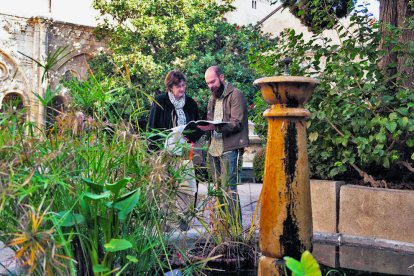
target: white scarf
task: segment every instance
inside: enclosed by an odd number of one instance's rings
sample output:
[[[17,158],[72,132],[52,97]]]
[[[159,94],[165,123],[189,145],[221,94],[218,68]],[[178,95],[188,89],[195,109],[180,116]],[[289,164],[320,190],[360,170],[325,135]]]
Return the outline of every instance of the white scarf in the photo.
[[[186,119],[185,114],[183,110],[183,108],[185,104],[185,95],[183,95],[178,101],[175,97],[172,92],[169,91],[168,93],[169,99],[173,105],[176,111],[177,117],[177,126],[184,125],[186,124]]]

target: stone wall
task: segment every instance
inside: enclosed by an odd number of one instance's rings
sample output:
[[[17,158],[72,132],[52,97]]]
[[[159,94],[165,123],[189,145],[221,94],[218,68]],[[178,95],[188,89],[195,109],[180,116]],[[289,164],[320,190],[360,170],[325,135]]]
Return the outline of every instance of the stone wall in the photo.
[[[47,86],[55,87],[64,76],[69,74],[80,79],[86,79],[88,72],[87,60],[96,55],[101,51],[105,51],[105,42],[97,41],[93,34],[93,28],[62,22],[58,22],[44,18],[27,18],[0,14],[0,104],[4,109],[4,100],[11,96],[20,98],[25,108],[26,118],[40,126],[45,125],[45,109],[40,103],[34,93],[43,97]],[[68,56],[57,63],[51,70],[50,78],[42,81],[43,69],[33,59],[43,64],[47,54],[55,51],[60,47],[67,47],[66,52],[71,52]],[[63,89],[57,94],[68,101],[68,94]]]
[[[55,71],[51,78],[51,83],[53,87],[58,83],[63,76],[70,74],[80,79],[85,79],[88,74],[88,66],[87,61],[99,52],[105,51],[105,42],[97,41],[93,33],[94,28],[90,27],[61,22],[50,22],[47,35],[48,39],[48,51],[51,52],[55,51],[59,47],[64,47],[68,46],[68,48],[71,52],[68,57],[67,57],[57,64]]]
[[[229,23],[241,25],[255,24],[266,16],[275,9],[279,5],[271,5],[269,1],[259,0],[235,0],[232,4],[235,8],[235,10],[226,14],[225,17]]]
[[[36,51],[34,45],[43,45],[45,41],[36,41],[39,39],[38,32],[35,27],[32,20],[23,18],[0,15],[0,103],[7,94],[19,95],[22,100],[27,112],[26,118],[35,121],[38,114],[38,106],[32,91],[37,91],[39,87],[38,79],[34,77],[35,65],[30,59],[24,57],[19,51],[36,59],[39,57],[40,46]]]
[[[387,240],[410,244],[411,251],[413,250],[414,240],[414,191],[410,190],[403,190],[374,188],[347,184],[337,181],[311,180],[311,191],[313,231],[319,234],[326,234],[319,236],[323,239],[327,237],[331,238],[335,241],[341,241],[345,243],[350,243],[361,244],[365,242],[371,245],[375,244],[381,247],[389,247]],[[402,248],[400,244],[392,244],[394,249]]]

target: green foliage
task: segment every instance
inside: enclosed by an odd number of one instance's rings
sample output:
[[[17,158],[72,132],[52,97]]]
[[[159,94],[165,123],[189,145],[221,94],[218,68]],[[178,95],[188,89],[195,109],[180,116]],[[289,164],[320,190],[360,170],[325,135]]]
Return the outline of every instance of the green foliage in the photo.
[[[165,269],[171,270],[170,258],[173,248],[169,243],[170,235],[163,232],[166,223],[176,223],[179,213],[174,207],[184,167],[177,171],[177,164],[182,160],[163,151],[150,154],[147,147],[148,133],[141,132],[139,136],[126,133],[122,115],[133,116],[117,105],[117,100],[121,99],[126,107],[137,108],[142,101],[132,102],[125,95],[138,90],[132,85],[130,70],[126,65],[109,67],[107,62],[85,82],[74,80],[64,83],[70,90],[72,98],[71,106],[57,117],[47,134],[41,129],[36,129],[33,123],[24,121],[15,109],[16,103],[0,120],[0,203],[0,237],[18,250],[17,256],[28,266],[22,267],[24,274],[90,275],[125,274],[163,274]],[[47,88],[43,96],[35,94],[45,107],[50,104],[57,91]],[[56,64],[60,59],[61,51],[46,59],[48,64]],[[44,65],[46,79],[53,65]],[[143,92],[139,96],[152,98]],[[108,78],[108,71],[113,77]]]
[[[253,159],[253,169],[255,174],[255,178],[256,182],[262,182],[263,180],[264,175],[264,171],[266,152],[266,148],[260,148],[256,153]]]
[[[125,250],[133,247],[133,246],[128,240],[122,239],[112,239],[108,242],[110,243],[105,244],[104,247],[107,252],[115,252]]]
[[[334,42],[330,39],[314,35],[309,41],[305,41],[302,34],[296,34],[294,30],[287,30],[281,34],[279,42],[274,49],[259,56],[253,67],[264,76],[281,74],[282,68],[275,64],[269,64],[269,59],[279,60],[286,55],[292,56],[291,74],[315,77],[321,81],[307,107],[313,114],[308,122],[310,167],[314,177],[333,178],[350,173],[350,167],[359,168],[368,173],[381,177],[389,176],[401,180],[402,174],[392,175],[393,168],[403,162],[413,165],[413,135],[414,127],[409,122],[414,120],[413,114],[413,89],[405,85],[408,76],[403,72],[388,77],[378,64],[386,52],[378,50],[381,37],[378,23],[371,24],[365,10],[355,12],[351,17],[349,29],[339,24],[335,26],[340,43]],[[411,42],[404,43],[399,40],[400,30],[395,27],[384,39],[398,56],[408,56],[406,66],[413,66],[413,46]],[[266,106],[262,99],[256,97],[255,120],[259,133],[265,136],[265,127],[264,118],[260,116]],[[408,178],[410,174],[403,174]]]
[[[44,61],[44,62],[39,61],[19,51],[18,52],[27,58],[28,58],[38,65],[41,68],[43,68],[44,72],[41,79],[41,82],[44,82],[48,77],[49,79],[49,73],[55,65],[59,63],[68,56],[72,53],[72,51],[68,51],[67,46],[65,47],[59,47],[53,52],[49,52],[46,57]]]
[[[104,21],[98,28],[98,35],[108,37],[110,42],[110,46],[114,53],[113,58],[116,63],[121,64],[125,63],[130,67],[131,73],[134,77],[133,84],[147,92],[164,91],[162,81],[166,73],[179,61],[188,58],[194,48],[194,39],[200,39],[199,44],[202,45],[214,31],[214,25],[221,14],[230,9],[228,4],[219,5],[212,1],[207,0],[153,1],[139,1],[123,0],[107,2],[108,1],[95,0],[94,7],[100,11],[101,15],[113,19]],[[203,9],[203,13],[198,12]]]
[[[241,27],[222,21],[223,14],[232,9],[228,1],[222,1],[219,5],[217,1],[205,0],[155,1],[150,0],[140,1],[136,0],[110,1],[95,0],[95,6],[103,16],[116,19],[106,21],[99,26],[98,35],[109,38],[113,56],[99,59],[107,62],[96,66],[96,61],[92,66],[94,73],[96,69],[104,74],[119,77],[124,70],[116,70],[115,68],[129,67],[131,83],[131,89],[119,97],[117,108],[122,108],[123,99],[128,97],[134,101],[140,101],[140,105],[148,109],[149,103],[142,94],[152,95],[165,91],[163,81],[167,72],[174,68],[180,69],[187,75],[187,91],[198,103],[202,117],[205,117],[206,107],[210,93],[207,88],[204,78],[205,70],[210,66],[217,64],[221,66],[225,73],[226,79],[242,90],[250,103],[252,102],[256,91],[251,85],[256,76],[254,71],[250,69],[248,55],[266,48],[272,45],[273,41],[265,38],[260,32],[251,26]],[[121,113],[126,115],[134,113],[132,108],[125,108]],[[143,119],[148,115],[142,111],[138,118]]]
[[[0,121],[0,155],[1,161],[0,233],[2,240],[7,241],[27,233],[28,238],[35,235],[50,239],[43,251],[32,246],[35,258],[33,269],[39,274],[44,274],[46,269],[41,264],[58,262],[64,266],[49,268],[58,274],[80,274],[113,272],[136,273],[161,273],[165,269],[171,270],[168,259],[172,249],[168,248],[169,235],[161,231],[167,220],[174,221],[177,217],[173,208],[169,208],[168,218],[165,210],[158,208],[162,204],[174,205],[176,199],[177,185],[183,177],[172,168],[179,160],[162,152],[150,155],[147,149],[146,136],[137,136],[132,140],[102,132],[101,126],[106,125],[101,121],[88,122],[84,129],[74,133],[73,126],[76,122],[73,113],[69,113],[56,123],[56,131],[47,136],[43,133],[31,136],[28,124],[21,125],[15,120],[16,114],[5,114],[5,118]],[[45,205],[48,209],[40,216],[37,228],[31,226],[32,216],[25,215],[28,208],[35,210],[43,210]],[[120,133],[122,129],[114,127],[114,133]],[[25,248],[16,242],[16,249]]]
[[[92,69],[91,73],[86,81],[80,81],[76,79],[72,79],[63,84],[70,92],[72,100],[71,104],[73,108],[82,110],[89,116],[102,118],[111,123],[121,123],[127,125],[131,129],[146,128],[145,124],[141,124],[140,119],[148,117],[150,104],[149,103],[153,98],[132,84],[129,73],[129,69],[126,65],[119,69],[113,62],[108,59],[110,57],[99,55],[97,59],[92,61]],[[112,64],[111,68],[116,70],[111,72],[107,68],[108,64]],[[103,62],[98,64],[101,60]]]
[[[319,266],[317,262],[309,251],[308,252],[307,250],[302,253],[300,262],[290,257],[285,257],[283,258],[285,261],[287,269],[288,268],[292,271],[292,275],[295,276],[321,276],[322,274],[320,270]]]
[[[338,21],[338,19],[346,16],[352,11],[355,4],[356,0],[301,0],[297,1],[287,0],[282,0],[283,7],[289,7],[292,14],[301,20],[301,23],[308,27],[310,31],[319,32],[323,31],[325,29],[329,29],[333,28]]]
[[[257,75],[250,67],[249,56],[253,53],[263,51],[272,45],[274,41],[263,36],[259,31],[250,26],[245,26],[241,27],[224,22],[218,21],[215,26],[216,27],[215,34],[209,39],[210,44],[205,46],[204,51],[199,51],[194,54],[194,60],[190,60],[182,64],[183,71],[188,75],[188,91],[198,103],[202,114],[206,111],[207,104],[210,93],[206,87],[204,77],[204,73],[207,68],[213,64],[217,64],[221,66],[225,74],[226,80],[232,83],[244,93],[248,103],[252,103],[257,91],[252,84]]]

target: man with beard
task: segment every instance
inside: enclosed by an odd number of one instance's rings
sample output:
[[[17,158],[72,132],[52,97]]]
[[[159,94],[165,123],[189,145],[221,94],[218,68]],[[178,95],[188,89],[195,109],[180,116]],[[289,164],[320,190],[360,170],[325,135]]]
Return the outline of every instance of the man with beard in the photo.
[[[211,131],[210,136],[208,153],[213,179],[218,189],[223,190],[227,193],[226,199],[222,197],[220,199],[221,203],[226,203],[231,217],[235,225],[241,226],[241,215],[240,204],[237,192],[237,185],[240,179],[239,175],[242,165],[242,157],[244,152],[244,148],[248,146],[248,130],[247,107],[246,100],[242,92],[227,82],[221,69],[217,66],[212,66],[207,69],[205,73],[205,80],[211,92],[211,96],[209,100],[207,114],[207,120],[222,121],[228,123],[220,126],[210,125],[200,129],[207,131]]]

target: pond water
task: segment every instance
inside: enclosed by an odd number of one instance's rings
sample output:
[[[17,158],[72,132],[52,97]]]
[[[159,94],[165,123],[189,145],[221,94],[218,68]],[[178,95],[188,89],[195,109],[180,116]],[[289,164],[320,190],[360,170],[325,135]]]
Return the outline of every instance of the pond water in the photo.
[[[385,249],[352,245],[343,245],[339,246],[335,244],[327,243],[315,243],[314,245],[313,254],[320,264],[346,272],[346,275],[368,275],[368,271],[372,275],[414,275],[414,252],[408,252],[396,251],[389,249]]]
[[[384,249],[351,245],[343,245],[339,246],[331,243],[314,243],[313,255],[318,261],[321,267],[322,275],[326,275],[330,270],[329,276],[339,276],[368,275],[372,276],[399,275],[414,275],[414,252],[408,252],[395,251],[388,249]],[[257,268],[250,268],[252,269],[235,270],[215,271],[207,273],[207,275],[245,275],[250,276],[257,275]]]

